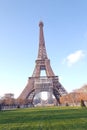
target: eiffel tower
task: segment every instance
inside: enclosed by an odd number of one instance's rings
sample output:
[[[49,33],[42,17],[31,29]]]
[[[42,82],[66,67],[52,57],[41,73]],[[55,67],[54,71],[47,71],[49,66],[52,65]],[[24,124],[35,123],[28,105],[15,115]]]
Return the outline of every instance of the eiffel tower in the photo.
[[[46,91],[52,93],[56,99],[57,103],[60,103],[60,96],[67,94],[67,92],[64,87],[63,87],[59,81],[58,76],[55,76],[55,75],[52,69],[50,64],[50,60],[48,58],[46,50],[44,37],[43,28],[43,22],[40,22],[39,25],[40,29],[39,40],[39,46],[38,55],[37,59],[35,63],[36,63],[35,68],[33,72],[32,77],[29,77],[28,82],[26,86],[18,98],[18,99],[22,99],[24,100],[28,99],[29,103],[33,104],[33,100],[36,94],[40,93],[41,92]],[[46,72],[46,76],[40,76],[42,70],[44,70]]]

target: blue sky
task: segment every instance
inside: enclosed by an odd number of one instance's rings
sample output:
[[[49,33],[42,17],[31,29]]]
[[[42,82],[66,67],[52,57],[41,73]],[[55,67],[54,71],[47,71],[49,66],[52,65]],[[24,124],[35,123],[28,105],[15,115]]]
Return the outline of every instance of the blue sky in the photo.
[[[35,61],[37,57],[38,52],[39,36],[39,21],[43,21],[44,25],[44,33],[46,48],[49,59],[50,59],[52,68],[55,74],[59,76],[60,81],[67,91],[70,92],[75,89],[80,87],[85,84],[87,84],[87,48],[87,0],[52,0],[54,1],[48,0],[0,0],[0,96],[2,96],[6,93],[14,93],[16,98],[17,97],[18,97],[24,88],[27,83],[28,77],[31,77],[35,66]]]

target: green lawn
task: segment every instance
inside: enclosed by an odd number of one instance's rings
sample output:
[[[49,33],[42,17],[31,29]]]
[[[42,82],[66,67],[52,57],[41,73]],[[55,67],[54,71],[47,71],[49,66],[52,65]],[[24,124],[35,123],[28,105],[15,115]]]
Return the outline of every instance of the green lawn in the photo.
[[[34,108],[18,109],[6,111],[0,111],[0,130],[87,130],[87,110],[86,108],[70,107],[45,107],[41,108]]]

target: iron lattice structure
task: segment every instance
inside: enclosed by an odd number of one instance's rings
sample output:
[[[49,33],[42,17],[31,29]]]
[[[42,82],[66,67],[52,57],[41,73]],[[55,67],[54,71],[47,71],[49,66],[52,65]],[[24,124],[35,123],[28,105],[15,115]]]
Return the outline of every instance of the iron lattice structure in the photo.
[[[46,50],[44,38],[43,27],[43,22],[40,22],[39,25],[40,29],[39,40],[39,45],[38,56],[36,62],[35,68],[33,72],[32,77],[29,77],[28,82],[26,86],[18,98],[18,99],[22,99],[23,100],[28,99],[29,103],[32,103],[33,105],[33,100],[35,95],[43,91],[45,91],[53,93],[53,94],[55,97],[58,103],[59,103],[60,96],[67,94],[67,92],[64,87],[63,87],[59,81],[58,76],[55,76],[55,75],[52,69],[50,64],[50,60],[48,59]],[[41,70],[45,70],[46,74],[46,76],[40,76]]]

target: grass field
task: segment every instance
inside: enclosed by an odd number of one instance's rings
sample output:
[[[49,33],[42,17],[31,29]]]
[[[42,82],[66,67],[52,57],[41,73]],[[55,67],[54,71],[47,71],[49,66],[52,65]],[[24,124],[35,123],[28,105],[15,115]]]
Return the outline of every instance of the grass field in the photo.
[[[41,108],[34,108],[18,109],[6,111],[0,111],[0,130],[87,130],[87,110],[86,108],[68,107],[45,107]]]

